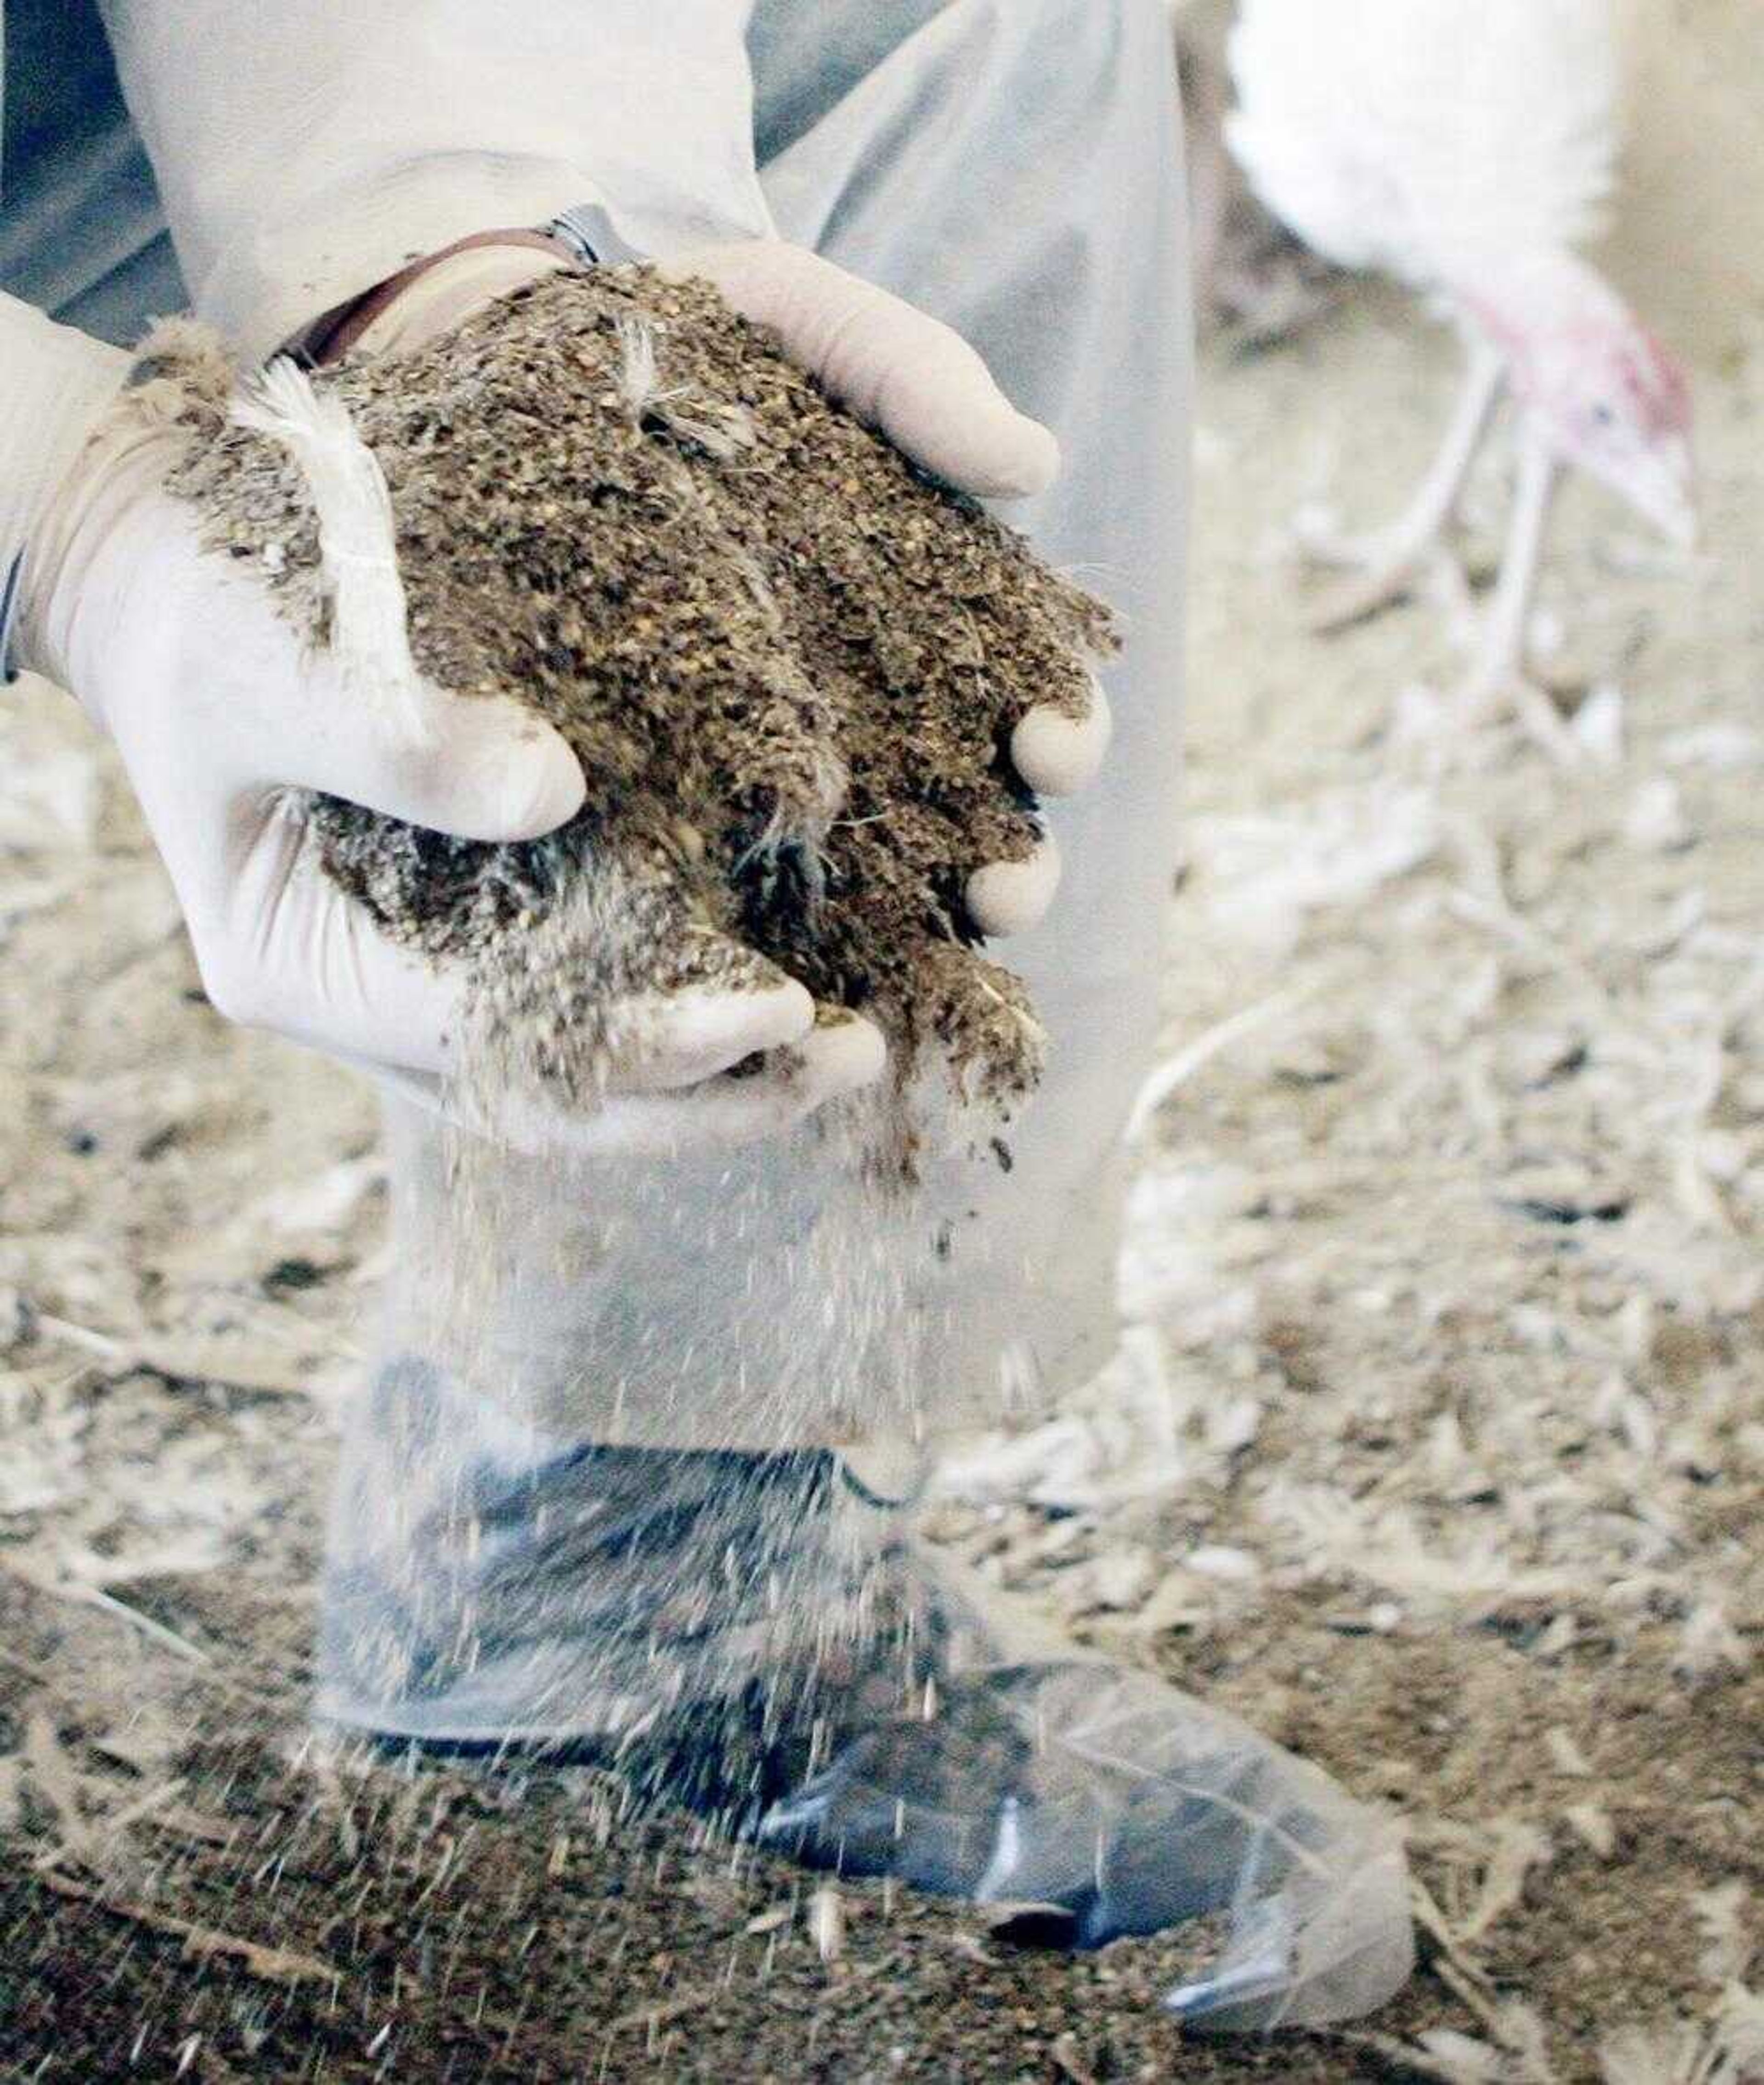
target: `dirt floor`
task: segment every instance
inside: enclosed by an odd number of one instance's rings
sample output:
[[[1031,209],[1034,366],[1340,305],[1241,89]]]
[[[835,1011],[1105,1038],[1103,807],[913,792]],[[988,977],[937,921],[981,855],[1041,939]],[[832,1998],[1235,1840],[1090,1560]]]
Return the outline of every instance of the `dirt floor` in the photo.
[[[0,2078],[491,2078],[1337,2080],[1413,2076],[1531,2085],[1736,2085],[1764,2074],[1764,818],[1763,346],[1698,380],[1707,545],[1689,561],[1659,550],[1599,495],[1578,489],[1563,512],[1541,620],[1562,677],[1589,684],[1567,767],[1506,726],[1464,731],[1443,704],[1457,662],[1447,607],[1423,600],[1326,643],[1307,635],[1285,524],[1308,501],[1379,519],[1422,460],[1452,382],[1448,349],[1395,301],[1356,297],[1277,349],[1207,356],[1201,407],[1188,860],[1169,983],[1169,1053],[1146,1115],[1120,1363],[1052,1425],[959,1458],[942,1531],[1000,1582],[1028,1589],[1088,1637],[1233,1707],[1409,1822],[1426,1961],[1403,1998],[1353,2033],[1209,2047],[1156,2015],[1165,1957],[1131,1947],[1078,1962],[1020,1950],[977,1917],[842,1892],[614,1823],[601,1783],[556,1776],[504,1793],[448,1775],[368,1775],[312,1749],[298,1718],[322,1481],[376,1282],[384,1194],[370,1104],[343,1073],[219,1022],[202,1000],[170,897],[113,766],[61,699],[27,682],[0,699]]]

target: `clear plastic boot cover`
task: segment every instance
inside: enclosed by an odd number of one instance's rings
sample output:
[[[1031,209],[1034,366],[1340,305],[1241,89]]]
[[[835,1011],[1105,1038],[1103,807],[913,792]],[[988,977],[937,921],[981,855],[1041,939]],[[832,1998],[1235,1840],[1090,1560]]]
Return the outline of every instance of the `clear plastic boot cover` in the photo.
[[[1367,2011],[1401,1983],[1411,1960],[1403,1858],[1396,1827],[1236,1720],[1147,1675],[1104,1663],[1010,1607],[921,1538],[900,1480],[922,1460],[905,1441],[856,1451],[603,1445],[555,1430],[570,1393],[535,1367],[519,1400],[437,1360],[397,1346],[353,1411],[334,1515],[325,1599],[319,1709],[331,1724],[393,1743],[491,1754],[521,1747],[613,1766],[642,1794],[712,1816],[728,1830],[811,1865],[986,1902],[1047,1906],[1062,1938],[1083,1947],[1200,1919],[1218,1939],[1214,1968],[1168,2001],[1198,2026],[1239,2029],[1326,2022]],[[436,1330],[448,1271],[433,1252],[406,1261],[403,1320]],[[804,1333],[802,1344],[829,1357],[836,1344]],[[508,1363],[507,1322],[491,1345]]]

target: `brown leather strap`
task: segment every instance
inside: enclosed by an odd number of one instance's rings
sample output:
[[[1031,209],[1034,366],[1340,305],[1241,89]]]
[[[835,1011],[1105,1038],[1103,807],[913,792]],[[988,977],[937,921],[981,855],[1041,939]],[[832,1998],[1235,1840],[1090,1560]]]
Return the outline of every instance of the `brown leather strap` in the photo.
[[[528,227],[482,231],[465,236],[416,261],[347,303],[321,316],[286,351],[295,353],[312,367],[338,361],[348,352],[366,329],[423,274],[436,264],[464,250],[487,246],[523,247],[559,255],[573,263],[577,257],[564,242]]]

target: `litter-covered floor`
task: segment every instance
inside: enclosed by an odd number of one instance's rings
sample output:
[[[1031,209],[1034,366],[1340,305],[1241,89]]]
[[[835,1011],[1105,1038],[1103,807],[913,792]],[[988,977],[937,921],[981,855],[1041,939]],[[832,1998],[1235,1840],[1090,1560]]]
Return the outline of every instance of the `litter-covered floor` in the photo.
[[[1120,1363],[1047,1428],[969,1448],[950,1472],[942,1532],[988,1571],[1403,1811],[1414,1846],[1425,1964],[1388,2017],[1269,2049],[1177,2049],[1175,2028],[1117,2032],[1110,2011],[1145,2003],[1139,1968],[1020,1955],[967,1914],[892,1930],[881,1900],[691,1889],[691,1947],[658,1968],[650,1896],[598,1909],[591,1945],[633,1950],[630,2006],[484,2040],[508,2006],[463,1989],[448,2070],[402,2028],[440,2017],[368,1947],[351,1985],[352,1900],[279,1930],[274,1837],[248,1862],[185,1739],[193,1703],[234,1747],[263,1722],[261,1786],[227,1752],[227,1790],[304,1817],[283,1780],[334,1415],[359,1365],[384,1216],[372,1106],[351,1078],[283,1045],[227,1030],[203,1003],[171,898],[114,766],[63,699],[29,682],[6,692],[0,724],[0,1825],[15,1865],[0,1938],[0,2075],[726,2076],[729,2049],[764,2049],[752,1995],[703,1967],[721,1933],[788,1957],[779,1987],[801,2077],[1437,2079],[1539,2085],[1741,2085],[1764,2065],[1764,336],[1698,382],[1706,544],[1691,559],[1660,550],[1584,486],[1565,503],[1541,618],[1554,676],[1583,685],[1565,760],[1507,726],[1463,732],[1452,719],[1449,588],[1326,642],[1307,635],[1286,524],[1307,502],[1379,520],[1420,468],[1453,383],[1449,347],[1395,302],[1364,295],[1259,355],[1208,349],[1200,406],[1187,858],[1168,981],[1168,1055],[1146,1106]],[[516,1834],[484,1872],[520,1903],[531,1988],[555,1989],[590,1930],[555,1906],[605,1805],[572,1828],[552,1788],[521,1822],[489,1808],[453,1841]],[[28,1964],[91,1961],[114,2074],[40,2001]],[[226,1891],[167,1911],[155,1878],[224,1856]],[[446,1827],[414,1799],[396,1827],[444,1870]],[[316,1775],[312,1794],[366,1837],[372,1805]],[[468,1940],[478,1898],[455,1877],[440,1900]],[[878,2006],[865,1977],[929,1981]],[[102,1892],[164,1915],[142,1922],[88,1900]]]

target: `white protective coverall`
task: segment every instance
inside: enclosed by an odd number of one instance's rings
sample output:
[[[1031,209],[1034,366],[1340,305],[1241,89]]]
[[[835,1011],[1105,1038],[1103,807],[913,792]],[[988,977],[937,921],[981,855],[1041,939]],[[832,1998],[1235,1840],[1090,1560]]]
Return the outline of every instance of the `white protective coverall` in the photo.
[[[21,297],[116,340],[188,299],[251,355],[451,240],[597,202],[635,248],[661,254],[708,239],[781,234],[942,318],[976,346],[1014,401],[1058,432],[1066,465],[1056,487],[1010,517],[1120,610],[1129,643],[1107,679],[1117,733],[1104,784],[1050,814],[1066,875],[1051,919],[1010,945],[1052,1035],[1047,1085],[1009,1133],[1010,1165],[955,1152],[932,1161],[922,1195],[888,1214],[856,1203],[813,1132],[730,1154],[492,1166],[467,1238],[433,1119],[394,1103],[395,1252],[386,1366],[355,1412],[338,1495],[321,1705],[339,1723],[431,1741],[487,1746],[599,1727],[570,1706],[589,1607],[572,1576],[601,1570],[601,1602],[635,1596],[657,1490],[785,1493],[809,1515],[824,1504],[832,1450],[867,1507],[911,1497],[927,1440],[1069,1390],[1112,1352],[1123,1180],[1119,1140],[1153,1042],[1160,929],[1172,873],[1189,375],[1180,150],[1167,17],[1152,0],[392,0],[351,8],[325,0],[104,0],[126,114],[93,19],[64,0],[8,0],[7,184],[0,249],[1,570],[29,512],[125,377],[124,355],[46,321]],[[997,1785],[958,1762],[886,1770],[856,1744],[769,1812],[764,1836],[814,1857],[980,1895],[1076,1902],[1089,1939],[1210,1911],[1231,1914],[1225,1964],[1181,2002],[1225,2027],[1320,2019],[1364,2009],[1399,1982],[1409,1960],[1400,1858],[1389,1832],[1308,1769],[1173,1691],[1061,1654],[1039,1666],[994,1646],[986,1700],[1035,1741]],[[495,1220],[494,1265],[481,1263],[486,1208]],[[608,1499],[624,1546],[607,1565]]]

